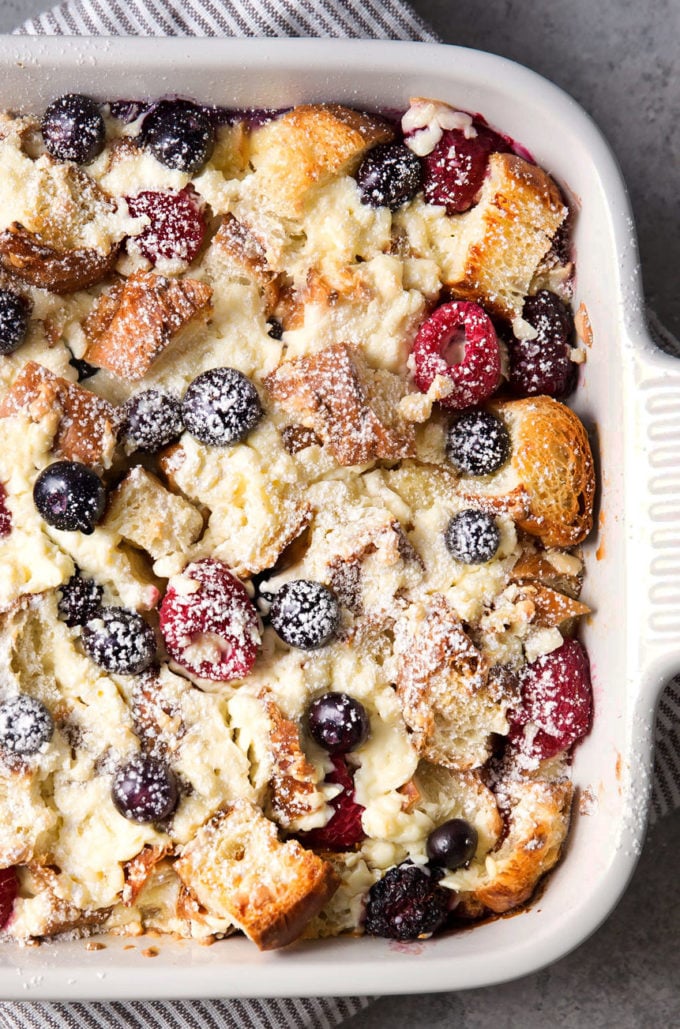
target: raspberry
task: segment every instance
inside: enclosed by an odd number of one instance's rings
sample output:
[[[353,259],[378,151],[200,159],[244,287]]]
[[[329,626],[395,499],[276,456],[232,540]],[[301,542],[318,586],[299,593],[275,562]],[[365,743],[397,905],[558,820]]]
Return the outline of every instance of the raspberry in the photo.
[[[344,790],[330,802],[334,810],[334,814],[325,826],[300,834],[301,839],[306,846],[324,850],[340,851],[351,850],[366,837],[362,827],[361,818],[364,807],[355,802],[353,777],[343,757],[337,755],[332,758],[334,768],[326,777],[326,782],[340,785]]]
[[[16,871],[14,867],[11,867],[0,870],[0,930],[6,927],[13,913],[14,903],[18,894],[18,881]]]
[[[475,303],[454,301],[440,306],[421,326],[414,341],[413,354],[415,365],[414,375],[417,387],[423,392],[427,392],[437,375],[447,377],[453,385],[453,391],[441,400],[442,406],[453,409],[461,409],[481,403],[493,394],[500,384],[501,368],[500,351],[494,327],[483,309]]]
[[[206,225],[196,195],[192,189],[187,187],[180,191],[145,191],[127,198],[130,213],[135,217],[146,215],[151,223],[134,239],[134,243],[148,260],[155,264],[159,259],[178,260],[189,263],[197,256],[205,237]]]
[[[8,508],[6,501],[7,495],[4,486],[0,482],[0,539],[7,536],[11,533],[12,521],[11,513]]]
[[[160,609],[160,627],[169,654],[179,665],[200,678],[223,682],[239,679],[248,675],[254,664],[260,639],[256,611],[243,584],[219,560],[208,558],[187,564],[181,576],[171,579]]]
[[[464,212],[472,206],[476,199],[486,173],[489,157],[492,152],[510,152],[510,146],[502,137],[483,125],[476,125],[476,136],[468,139],[460,129],[445,130],[441,139],[432,152],[423,158],[424,170],[424,193],[426,201],[431,204],[445,206],[448,215]]]
[[[592,691],[588,655],[582,644],[576,640],[567,640],[558,649],[540,657],[521,671],[519,678],[522,700],[520,709],[512,714],[511,740],[522,755],[534,761],[547,759],[570,747],[588,734],[592,720]]]
[[[446,919],[452,894],[438,884],[439,874],[406,862],[389,870],[369,891],[364,928],[367,934],[403,941],[411,941],[420,937],[429,936],[442,926]]]

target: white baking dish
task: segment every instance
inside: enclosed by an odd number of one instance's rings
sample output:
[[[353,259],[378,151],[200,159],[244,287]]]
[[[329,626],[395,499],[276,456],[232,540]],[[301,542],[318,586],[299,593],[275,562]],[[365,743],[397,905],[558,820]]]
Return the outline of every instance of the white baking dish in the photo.
[[[265,956],[241,938],[206,947],[171,941],[111,939],[103,951],[87,952],[84,941],[54,943],[31,949],[6,946],[0,950],[0,995],[4,998],[103,999],[423,992],[486,985],[525,974],[562,956],[589,935],[613,908],[631,875],[645,832],[655,704],[662,684],[680,665],[680,526],[680,363],[654,349],[645,328],[637,252],[629,205],[617,166],[600,133],[574,101],[538,75],[498,57],[453,47],[425,44],[322,40],[50,39],[0,38],[0,106],[41,110],[50,99],[67,91],[82,91],[103,99],[143,97],[175,92],[229,106],[281,106],[303,101],[335,100],[360,107],[404,107],[411,95],[438,97],[484,117],[526,146],[562,185],[576,206],[577,304],[585,302],[595,338],[574,404],[591,431],[600,464],[599,528],[589,546],[585,596],[597,614],[583,630],[593,667],[596,713],[593,732],[577,752],[572,773],[589,813],[575,814],[567,854],[530,911],[422,944],[399,945],[376,939],[345,939],[299,945]],[[159,953],[151,959],[140,954],[151,942]]]

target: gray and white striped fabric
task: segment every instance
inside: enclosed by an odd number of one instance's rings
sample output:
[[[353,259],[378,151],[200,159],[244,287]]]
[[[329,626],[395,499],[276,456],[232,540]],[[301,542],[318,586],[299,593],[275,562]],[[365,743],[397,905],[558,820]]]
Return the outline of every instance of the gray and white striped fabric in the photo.
[[[438,36],[403,0],[206,0],[69,0],[17,28],[18,35],[254,36],[343,37],[438,41]],[[0,1003],[0,1029],[117,1029],[124,1026],[134,1029],[300,1029],[331,1029],[369,1004],[372,998],[348,998],[209,1001],[64,1004],[36,1003]],[[680,806],[680,678],[667,687],[661,701],[657,724],[657,755],[652,805],[653,820]],[[655,330],[662,346],[680,356],[680,343],[657,325]]]

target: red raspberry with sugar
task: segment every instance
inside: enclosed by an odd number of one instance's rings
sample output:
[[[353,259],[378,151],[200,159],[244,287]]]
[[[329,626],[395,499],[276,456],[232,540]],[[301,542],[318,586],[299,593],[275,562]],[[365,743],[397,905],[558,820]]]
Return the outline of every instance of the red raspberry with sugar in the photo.
[[[11,513],[7,505],[7,495],[4,486],[0,482],[0,539],[9,536],[11,532],[12,522]]]
[[[18,894],[18,881],[16,871],[14,867],[11,867],[0,870],[0,929],[4,929],[12,916],[16,899]]]
[[[428,203],[445,207],[448,215],[461,213],[469,209],[476,201],[486,173],[490,155],[494,152],[510,152],[510,145],[500,135],[485,126],[475,124],[475,136],[468,136],[460,129],[445,130],[441,139],[432,152],[423,158],[424,172],[424,196]]]
[[[300,834],[300,838],[304,845],[321,850],[342,851],[351,850],[365,838],[361,818],[364,808],[356,802],[353,777],[344,757],[335,754],[332,758],[334,768],[326,777],[326,782],[340,785],[343,791],[330,801],[335,812],[325,826]]]
[[[586,650],[578,640],[571,639],[564,642],[561,647],[535,660],[520,672],[521,707],[511,715],[512,727],[510,736],[513,744],[525,758],[538,761],[552,757],[577,743],[589,732],[592,721],[593,705],[589,661]]]
[[[256,611],[244,586],[223,563],[212,557],[189,563],[181,574],[171,579],[160,609],[160,628],[169,654],[179,665],[199,678],[222,682],[243,678],[249,674],[255,661],[260,640],[260,633]]]
[[[452,383],[451,392],[439,401],[444,407],[459,410],[479,404],[489,398],[499,387],[501,378],[501,360],[499,344],[492,322],[481,306],[473,302],[455,301],[439,306],[420,327],[413,345],[414,376],[417,388],[426,394],[438,374]]]
[[[133,217],[147,216],[151,221],[139,235],[135,236],[133,245],[139,248],[142,254],[155,265],[159,259],[179,260],[188,264],[197,256],[205,238],[206,226],[197,194],[189,186],[180,191],[144,191],[126,198],[130,212]]]

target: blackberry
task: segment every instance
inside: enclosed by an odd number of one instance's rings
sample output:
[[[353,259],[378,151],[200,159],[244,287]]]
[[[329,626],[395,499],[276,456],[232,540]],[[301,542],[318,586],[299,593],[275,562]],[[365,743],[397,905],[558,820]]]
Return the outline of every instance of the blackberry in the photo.
[[[233,444],[244,439],[260,420],[263,413],[257,390],[247,377],[234,368],[222,367],[206,371],[193,380],[186,392],[182,406],[182,412],[186,429],[202,443],[212,446],[223,446]]]
[[[513,339],[509,348],[510,368],[509,385],[515,394],[521,396],[547,395],[556,398],[567,396],[576,387],[577,367],[570,359],[569,352],[574,333],[574,325],[572,313],[557,295],[547,290],[542,290],[526,299],[522,317],[538,332],[534,339]]]
[[[137,393],[125,403],[123,412],[124,420],[121,433],[123,441],[134,449],[143,451],[156,452],[176,440],[183,432],[182,406],[180,401],[172,396],[154,389]]]
[[[43,116],[41,127],[45,147],[52,156],[60,160],[69,160],[81,164],[89,163],[102,152],[105,142],[105,125],[98,104],[89,97],[79,94],[67,94],[50,103]]]
[[[480,564],[492,559],[496,553],[500,543],[500,532],[493,516],[483,511],[472,509],[465,509],[452,517],[445,531],[445,543],[448,550],[455,559],[466,564]]]
[[[310,706],[307,716],[308,729],[313,739],[323,748],[331,754],[343,754],[355,750],[367,739],[370,731],[370,723],[364,706],[357,700],[342,692],[328,692],[314,701]]]
[[[26,337],[32,306],[29,300],[11,290],[0,289],[0,355],[9,355],[18,349]]]
[[[144,119],[141,131],[141,143],[150,150],[159,162],[170,168],[191,174],[197,173],[208,161],[214,148],[215,132],[211,119],[204,109],[187,100],[161,100]]]
[[[164,761],[140,754],[118,769],[114,776],[112,787],[112,800],[118,812],[129,820],[142,824],[159,821],[169,817],[176,809],[179,798],[177,780],[171,768]]]
[[[75,573],[60,589],[61,596],[58,602],[58,609],[59,617],[70,627],[84,624],[91,619],[97,616],[102,606],[103,592],[103,587],[91,579],[81,577],[77,569]]]
[[[380,144],[370,150],[362,161],[356,174],[356,180],[360,188],[362,204],[376,207],[384,206],[394,211],[414,197],[421,188],[423,175],[420,159],[407,147],[401,143]]]
[[[52,716],[43,703],[37,699],[23,693],[0,704],[0,747],[14,754],[25,756],[34,754],[53,737],[54,726]]]
[[[472,410],[462,414],[448,429],[446,444],[446,454],[449,461],[462,472],[474,475],[486,475],[491,474],[503,466],[510,456],[511,446],[509,434],[502,421],[489,412],[482,410]]]
[[[367,934],[408,942],[436,932],[444,923],[448,914],[451,895],[446,889],[438,885],[437,876],[424,868],[406,862],[391,869],[371,887],[368,896],[364,929]]]
[[[275,596],[270,612],[270,623],[282,640],[291,646],[305,650],[313,650],[321,647],[328,643],[336,633],[339,622],[339,605],[334,593],[321,583],[309,580],[300,579],[284,584]]]
[[[141,673],[152,664],[156,655],[156,639],[152,628],[138,613],[121,608],[112,607],[102,609],[95,618],[89,620],[83,627],[82,638],[84,649],[96,664],[108,672],[132,675]]]
[[[476,829],[466,820],[459,818],[454,818],[445,822],[430,833],[427,840],[427,858],[434,864],[452,870],[468,865],[474,856],[477,848],[478,836]]]
[[[102,481],[89,467],[79,462],[65,460],[52,463],[39,474],[34,484],[33,499],[38,512],[49,525],[63,531],[79,531],[86,535],[92,534],[95,526],[104,513],[106,494]]]

